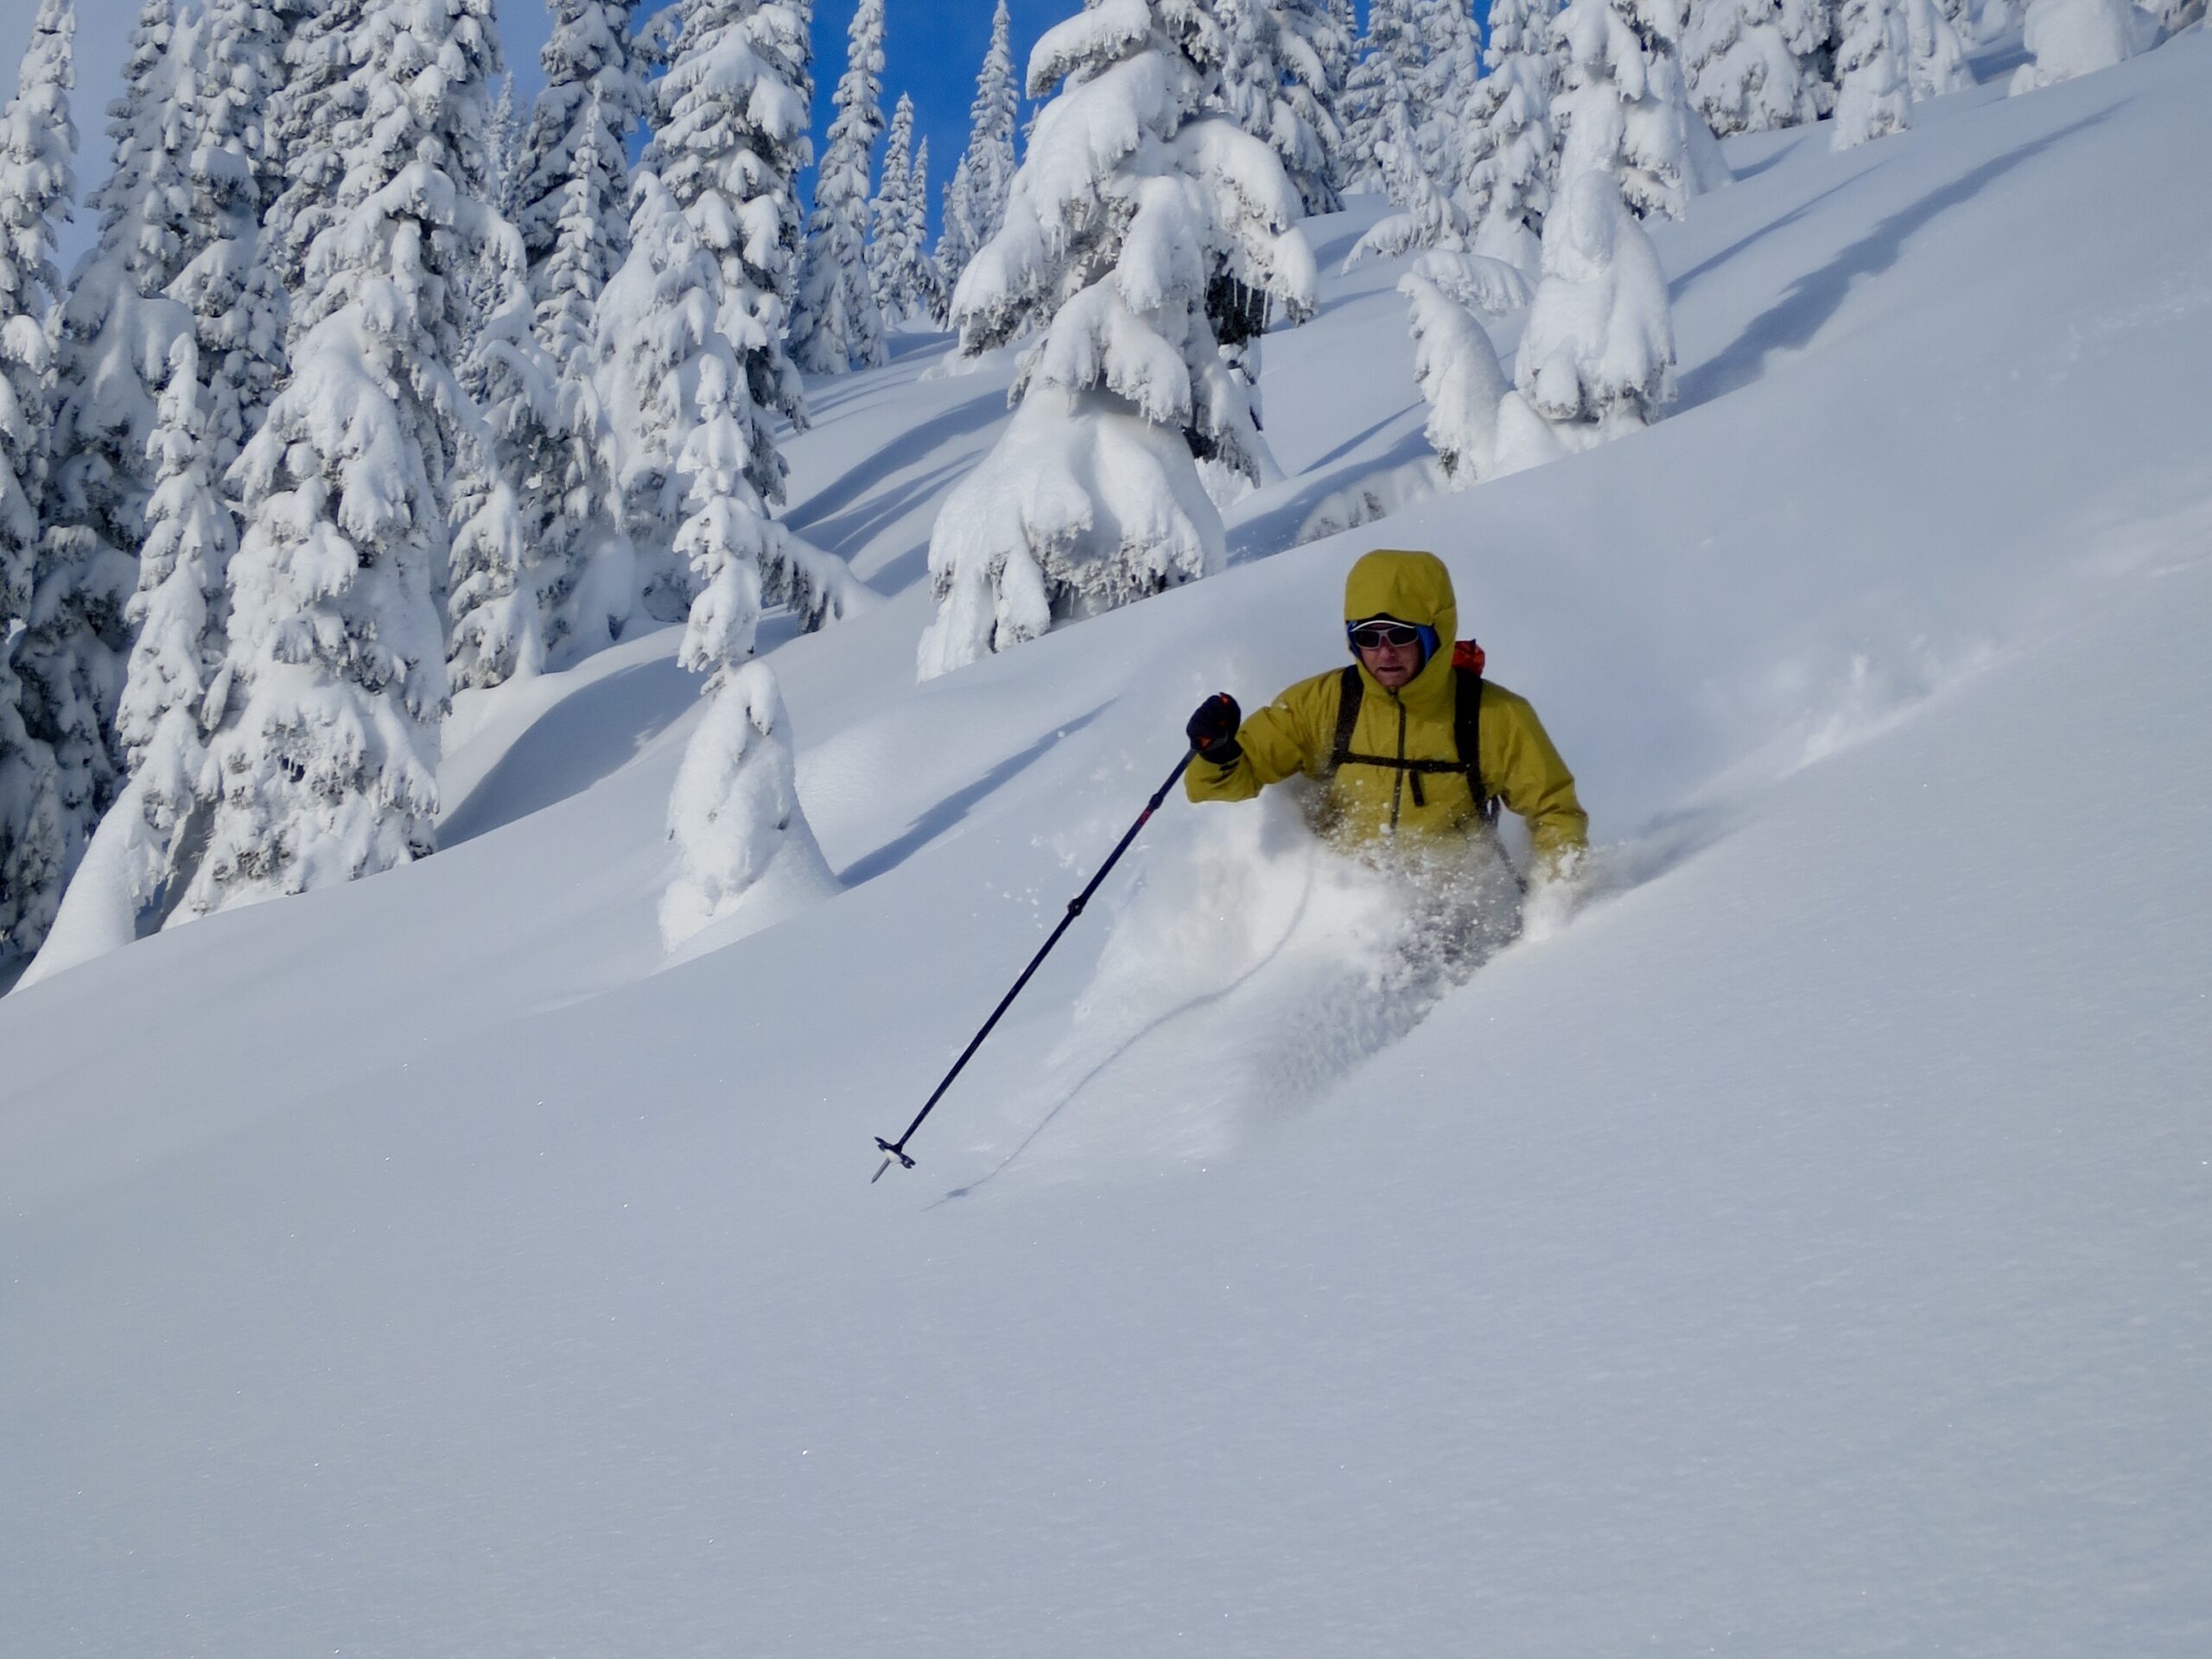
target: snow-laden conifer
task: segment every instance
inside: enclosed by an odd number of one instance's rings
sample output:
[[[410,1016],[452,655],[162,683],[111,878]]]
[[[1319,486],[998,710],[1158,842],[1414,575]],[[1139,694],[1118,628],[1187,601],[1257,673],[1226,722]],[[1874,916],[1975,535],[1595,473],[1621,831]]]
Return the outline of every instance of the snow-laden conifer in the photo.
[[[1904,0],[1909,53],[1908,67],[1910,93],[1916,102],[1942,96],[1973,86],[1974,78],[1966,63],[1967,45],[1937,0]]]
[[[1344,188],[1378,192],[1387,188],[1383,165],[1376,147],[1378,132],[1395,97],[1403,97],[1409,109],[1421,66],[1421,47],[1410,17],[1410,0],[1370,0],[1366,28],[1356,44],[1339,109],[1344,134],[1344,152],[1340,168]]]
[[[627,138],[643,119],[648,93],[631,37],[636,0],[554,0],[551,34],[539,56],[547,82],[533,105],[523,149],[513,215],[524,244],[539,338],[564,365],[578,361],[588,344],[590,314],[627,249]]]
[[[68,108],[75,17],[68,0],[41,0],[12,99],[0,114],[0,953],[34,951],[43,939],[60,897],[70,852],[52,742],[23,721],[24,690],[12,664],[33,600],[41,499],[48,469],[51,356],[44,322],[59,294],[60,278],[53,259],[58,224],[69,214],[75,137]]]
[[[679,847],[679,865],[659,904],[659,920],[664,947],[672,951],[710,924],[742,913],[744,932],[768,925],[836,889],[837,883],[819,849],[797,797],[792,744],[779,687],[765,662],[741,667],[717,689],[686,747],[669,804],[668,833]]]
[[[1299,193],[1306,213],[1332,213],[1341,205],[1335,161],[1344,143],[1326,64],[1349,49],[1335,35],[1336,25],[1317,0],[1216,0],[1214,9],[1224,42],[1220,77],[1220,105],[1243,130],[1271,145]]]
[[[653,85],[659,121],[645,159],[716,265],[715,322],[738,356],[750,404],[804,427],[803,387],[785,346],[801,242],[795,177],[812,159],[807,124],[812,92],[808,34],[811,6],[787,0],[682,0],[671,11],[679,19],[666,73]],[[749,448],[747,480],[765,502],[783,500],[785,463],[765,431]]]
[[[2157,26],[2153,21],[2128,0],[2028,0],[2023,26],[2023,39],[2031,58],[2016,71],[2008,90],[2013,96],[2115,65],[2145,49]]]
[[[1464,248],[1471,227],[1459,200],[1431,175],[1424,153],[1414,86],[1388,53],[1377,53],[1367,86],[1372,112],[1365,138],[1373,169],[1385,194],[1401,210],[1377,221],[1356,242],[1344,261],[1347,270],[1370,257],[1391,257],[1414,248]]]
[[[836,111],[817,179],[790,327],[791,355],[800,368],[816,373],[842,373],[854,366],[874,366],[886,361],[882,318],[877,306],[865,258],[871,159],[884,124],[880,102],[884,25],[883,0],[860,0],[849,31],[847,67],[832,96]]]
[[[1402,278],[1398,289],[1410,301],[1409,326],[1416,346],[1415,379],[1428,410],[1425,430],[1447,481],[1454,487],[1465,487],[1489,477],[1496,468],[1498,415],[1510,386],[1485,330],[1471,313],[1435,283],[1417,274]]]
[[[873,230],[868,239],[868,273],[876,289],[876,306],[887,323],[904,323],[910,316],[932,315],[938,305],[925,227],[918,206],[927,210],[927,196],[918,205],[915,190],[927,190],[927,180],[918,175],[918,156],[913,151],[913,99],[901,92],[892,113],[892,135],[882,148],[882,185],[867,212]]]
[[[1667,0],[1570,0],[1556,20],[1554,37],[1564,61],[1561,88],[1552,104],[1557,148],[1554,177],[1565,182],[1592,170],[1607,172],[1618,182],[1623,200],[1638,217],[1682,218],[1689,197],[1726,178],[1711,132],[1690,105],[1675,41],[1676,17]]]
[[[1725,137],[1739,132],[1768,130],[1805,124],[1819,118],[1819,102],[1803,78],[1799,57],[1786,33],[1780,0],[1700,0],[1691,7],[1681,52],[1694,103],[1714,134]]]
[[[1910,125],[1911,97],[1907,69],[1909,52],[1904,0],[1842,0],[1840,14],[1840,39],[1836,59],[1840,77],[1831,139],[1831,148],[1840,150],[1904,129]]]
[[[192,251],[191,111],[194,105],[195,24],[175,25],[167,0],[145,0],[131,34],[123,94],[111,107],[111,172],[91,200],[99,221],[97,242],[80,264],[57,316],[51,448],[34,601],[16,657],[25,726],[53,744],[72,863],[119,790],[124,769],[113,725],[130,641],[124,612],[134,588],[153,471],[147,448],[173,343],[190,331],[190,315],[164,292]]]
[[[1470,106],[1468,160],[1461,187],[1462,200],[1475,226],[1471,246],[1480,254],[1504,261],[1533,276],[1538,266],[1543,219],[1550,200],[1551,106],[1556,73],[1551,25],[1555,0],[1492,0],[1484,75],[1478,84]]]
[[[231,569],[226,712],[212,741],[203,792],[215,800],[208,847],[184,900],[193,914],[351,879],[424,855],[433,846],[439,721],[446,705],[445,644],[437,611],[448,553],[451,481],[471,415],[454,369],[465,321],[459,279],[500,238],[519,268],[519,238],[483,203],[485,130],[497,53],[488,0],[427,9],[404,0],[368,0],[316,41],[343,61],[342,79],[294,58],[320,96],[302,102],[317,152],[342,156],[344,170],[327,204],[294,203],[293,233],[315,223],[293,314],[289,378],[232,472],[248,524]]]
[[[599,315],[594,350],[621,463],[616,484],[640,608],[654,620],[690,623],[681,655],[688,666],[712,674],[748,655],[763,603],[791,603],[813,626],[842,615],[859,594],[841,563],[772,523],[760,485],[761,448],[774,454],[766,415],[747,390],[744,359],[720,327],[721,263],[649,164],[636,175],[630,253],[609,287]]]
[[[1020,94],[1014,79],[1007,0],[995,0],[989,43],[976,80],[968,143],[948,185],[935,260],[948,287],[956,283],[976,252],[995,235],[1001,223],[1015,168],[1014,130]]]
[[[1271,149],[1209,109],[1224,46],[1215,19],[1195,0],[1103,0],[1046,34],[1031,58],[1030,95],[1059,92],[1043,111],[1014,186],[1004,226],[964,272],[951,303],[965,353],[986,351],[1042,325],[1044,335],[1025,357],[1011,395],[1022,404],[1000,444],[946,502],[931,537],[931,570],[940,611],[920,646],[925,677],[1035,636],[1055,621],[1091,613],[1207,573],[1221,556],[1220,519],[1198,480],[1194,454],[1250,478],[1264,455],[1246,396],[1223,361],[1206,312],[1207,287],[1221,271],[1300,315],[1311,308],[1315,275],[1294,189]]]
[[[917,304],[911,315],[925,316],[940,327],[949,320],[950,290],[943,271],[930,249],[927,219],[929,197],[930,140],[924,135],[914,149],[905,202],[904,243],[912,250],[912,289]]]
[[[1468,117],[1482,69],[1481,34],[1465,0],[1411,0],[1410,25],[1419,45],[1419,66],[1412,83],[1421,159],[1428,176],[1446,192],[1456,190],[1470,165]]]
[[[1568,183],[1545,229],[1541,278],[1530,308],[1516,360],[1514,383],[1520,400],[1548,426],[1554,437],[1567,448],[1580,448],[1646,426],[1674,397],[1675,345],[1667,281],[1651,243],[1609,173],[1586,172]],[[1545,457],[1541,435],[1531,435],[1510,401],[1500,417],[1499,456],[1502,471]]]

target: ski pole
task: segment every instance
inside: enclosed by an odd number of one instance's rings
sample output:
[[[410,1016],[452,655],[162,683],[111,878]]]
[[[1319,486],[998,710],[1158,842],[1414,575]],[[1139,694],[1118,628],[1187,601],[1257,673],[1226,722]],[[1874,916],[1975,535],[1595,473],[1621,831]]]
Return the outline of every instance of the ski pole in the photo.
[[[1186,770],[1195,752],[1187,750],[1080,893],[1069,902],[1062,919],[975,1035],[896,1143],[878,1136],[874,1145],[887,1154],[870,1182],[879,1180],[895,1159],[905,1168],[913,1168],[916,1161],[906,1153],[905,1147],[1077,916],[1081,915],[1092,896]]]

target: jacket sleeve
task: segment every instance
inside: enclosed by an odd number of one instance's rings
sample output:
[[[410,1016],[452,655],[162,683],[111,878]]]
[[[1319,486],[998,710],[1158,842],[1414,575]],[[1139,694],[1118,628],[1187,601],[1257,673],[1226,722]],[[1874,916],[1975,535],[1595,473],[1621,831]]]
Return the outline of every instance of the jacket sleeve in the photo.
[[[1484,748],[1491,749],[1494,734],[1495,751],[1484,758],[1487,779],[1506,807],[1526,821],[1539,868],[1554,873],[1587,846],[1587,817],[1580,804],[1573,777],[1528,701],[1494,686],[1497,718],[1485,708]]]
[[[1244,800],[1256,796],[1263,787],[1302,772],[1322,758],[1314,748],[1314,682],[1304,682],[1287,690],[1272,703],[1251,715],[1241,726],[1236,738],[1242,753],[1236,761],[1224,767],[1195,757],[1185,774],[1185,796],[1193,802]]]

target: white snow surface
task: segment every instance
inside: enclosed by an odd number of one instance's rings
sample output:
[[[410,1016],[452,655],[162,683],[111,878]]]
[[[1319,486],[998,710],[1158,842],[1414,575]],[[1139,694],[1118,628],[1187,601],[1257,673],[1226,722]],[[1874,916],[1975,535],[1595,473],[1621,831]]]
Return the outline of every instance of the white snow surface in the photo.
[[[0,1647],[28,1656],[1351,1654],[2202,1654],[2212,1642],[2212,1135],[2203,1072],[2211,1047],[2212,612],[2212,185],[2174,162],[2212,138],[2212,41],[2198,29],[2105,72],[2007,100],[2003,54],[1902,134],[1838,155],[1818,126],[1731,140],[1737,180],[1649,231],[1672,289],[1680,402],[1649,430],[1280,553],[1324,495],[1426,453],[1398,261],[1324,282],[1318,317],[1268,343],[1268,438],[1287,475],[1230,512],[1226,570],[916,686],[931,516],[996,434],[1013,353],[932,376],[943,338],[899,334],[889,365],[810,388],[785,518],[888,600],[815,635],[772,614],[760,637],[787,703],[799,802],[841,888],[785,920],[670,964],[657,936],[671,783],[702,708],[670,628],[477,700],[442,765],[441,852],[382,875],[170,929],[0,1001]],[[1374,543],[1437,548],[1497,677],[1533,701],[1579,776],[1600,844],[1590,901],[1501,952],[1419,1020],[1376,989],[1388,918],[1281,805],[1164,807],[911,1146],[919,1167],[866,1177],[1176,758],[1188,707],[1223,686],[1250,703],[1338,661],[1342,573]],[[1325,271],[1384,207],[1364,198],[1312,232]]]

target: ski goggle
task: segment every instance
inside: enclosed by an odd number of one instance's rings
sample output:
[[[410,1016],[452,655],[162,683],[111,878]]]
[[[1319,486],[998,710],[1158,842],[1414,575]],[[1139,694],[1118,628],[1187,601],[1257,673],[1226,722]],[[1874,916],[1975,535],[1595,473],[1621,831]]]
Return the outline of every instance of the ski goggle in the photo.
[[[1371,620],[1346,624],[1348,641],[1355,650],[1369,650],[1384,646],[1402,646],[1421,643],[1428,631],[1415,626],[1395,621]]]

